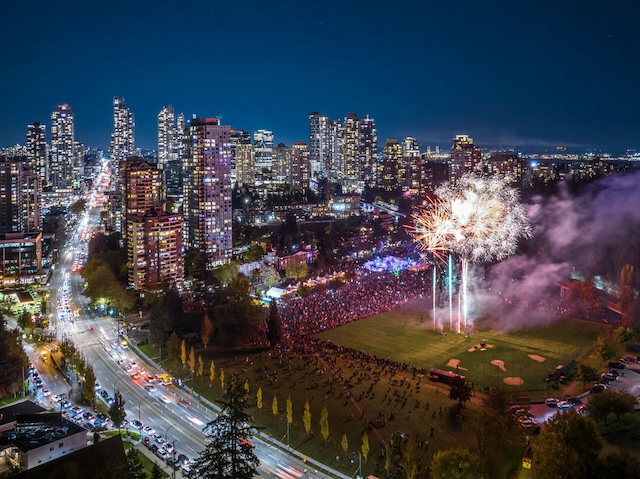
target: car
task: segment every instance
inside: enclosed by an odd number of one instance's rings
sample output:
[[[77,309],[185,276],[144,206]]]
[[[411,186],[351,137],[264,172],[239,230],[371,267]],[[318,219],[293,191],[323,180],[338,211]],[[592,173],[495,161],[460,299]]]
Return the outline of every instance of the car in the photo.
[[[162,448],[169,454],[173,453],[174,449],[174,447],[172,443],[167,443],[163,444]]]
[[[111,406],[115,403],[115,399],[111,397],[109,397],[105,399],[105,400],[108,406]]]
[[[177,459],[169,457],[166,462],[168,466],[175,470],[179,469],[180,465],[179,461]]]
[[[550,407],[556,407],[558,403],[558,399],[554,398],[546,398],[545,401],[546,405]]]
[[[107,391],[103,389],[103,390],[100,391],[100,396],[105,399],[106,399],[110,396],[109,395]]]
[[[98,413],[96,416],[98,420],[99,419],[105,422],[107,422],[111,420],[109,416],[106,414],[102,413]]]
[[[94,414],[89,411],[87,411],[82,414],[85,419],[90,421],[94,419],[95,418]]]
[[[164,449],[157,449],[159,450],[155,451],[155,455],[164,461],[166,461],[168,454]]]
[[[168,404],[172,401],[166,396],[161,396],[160,399],[163,403]]]
[[[608,365],[611,368],[619,369],[623,369],[627,366],[625,364],[618,361],[612,361],[614,362],[609,362]]]
[[[42,381],[38,379],[35,384],[36,384],[37,389],[38,388],[43,388],[43,383]]]
[[[591,390],[592,393],[597,393],[603,391],[607,389],[607,385],[602,383],[595,383]]]
[[[183,477],[190,478],[192,475],[193,473],[190,464],[183,464],[181,467],[181,473]]]
[[[154,444],[150,444],[149,447],[148,447],[151,452],[155,454],[159,449],[159,447],[158,446]]]
[[[149,392],[155,391],[155,387],[153,385],[149,384],[149,385],[144,386],[144,389],[148,391]]]
[[[614,369],[610,369],[608,372],[608,373],[613,375],[614,376],[619,377],[620,374],[618,370]]]
[[[151,444],[150,439],[150,438],[145,436],[142,441],[144,446],[148,448],[149,448],[150,444]]]
[[[159,434],[155,433],[157,434],[152,434],[152,436],[157,443],[162,444],[166,441],[165,440],[163,436]]]
[[[75,413],[75,414],[79,414],[83,413],[84,409],[78,406],[74,406],[76,407],[71,408],[71,411]]]
[[[572,407],[572,405],[570,402],[566,401],[560,401],[557,403],[557,407],[560,409],[567,409]]]
[[[63,399],[64,398],[60,395],[57,395],[55,394],[51,396],[51,398],[54,402],[58,403],[62,401]]]
[[[600,377],[609,381],[615,381],[617,378],[618,377],[610,373],[603,373]]]
[[[46,398],[47,397],[51,395],[51,393],[47,388],[43,388],[43,394]]]
[[[73,421],[77,423],[83,423],[83,418],[81,414],[77,414],[71,417],[72,422]]]
[[[178,402],[179,405],[186,408],[191,406],[191,402],[187,400],[183,399]]]
[[[96,382],[94,387],[96,391],[100,390],[102,388],[100,384]]]
[[[93,421],[94,426],[98,427],[103,426],[107,427],[106,426],[106,422],[104,420],[97,418]]]
[[[131,377],[132,379],[137,380],[140,376],[138,372],[136,372],[131,375]]]
[[[156,430],[149,426],[144,426],[142,430],[145,434],[150,435],[154,434]]]
[[[584,415],[588,415],[589,413],[586,407],[586,405],[581,405],[577,410],[579,414]]]
[[[71,403],[70,402],[65,400],[61,403],[61,407],[66,409],[71,407]]]
[[[139,421],[138,420],[134,420],[131,422],[131,426],[139,430],[140,430],[143,428],[143,424]]]
[[[180,463],[184,464],[189,463],[189,458],[184,454],[181,453],[177,455],[177,459]]]

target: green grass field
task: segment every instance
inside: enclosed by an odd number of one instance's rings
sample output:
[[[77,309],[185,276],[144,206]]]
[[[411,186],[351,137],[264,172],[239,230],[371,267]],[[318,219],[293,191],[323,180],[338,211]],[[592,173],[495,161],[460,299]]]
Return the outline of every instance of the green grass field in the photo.
[[[558,365],[583,357],[592,347],[597,336],[607,331],[609,326],[589,322],[567,319],[558,320],[548,325],[502,333],[482,328],[467,335],[434,331],[430,319],[414,305],[365,319],[319,334],[319,338],[367,352],[383,358],[391,358],[419,368],[429,369],[433,367],[455,371],[463,375],[477,387],[498,386],[506,387],[505,377],[523,378],[522,386],[508,386],[514,389],[526,391],[539,391],[545,389],[544,377]],[[487,343],[485,349],[480,348],[481,343]]]

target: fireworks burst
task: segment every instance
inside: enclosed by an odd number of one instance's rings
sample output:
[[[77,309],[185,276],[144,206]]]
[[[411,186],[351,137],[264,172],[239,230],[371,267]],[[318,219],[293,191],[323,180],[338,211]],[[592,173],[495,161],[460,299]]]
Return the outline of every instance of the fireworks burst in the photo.
[[[503,259],[515,253],[518,239],[530,236],[530,227],[523,208],[520,204],[517,191],[509,185],[509,178],[499,176],[485,177],[467,173],[454,185],[446,184],[436,189],[437,200],[431,200],[429,205],[413,217],[415,225],[410,231],[421,250],[428,250],[441,260],[443,252],[453,252],[472,262],[485,262]]]

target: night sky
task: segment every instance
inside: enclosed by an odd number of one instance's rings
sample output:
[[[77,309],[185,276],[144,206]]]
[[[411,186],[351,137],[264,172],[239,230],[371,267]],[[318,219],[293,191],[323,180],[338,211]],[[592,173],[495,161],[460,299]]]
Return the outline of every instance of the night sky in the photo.
[[[75,112],[76,138],[90,146],[107,147],[112,127],[112,97],[123,96],[136,117],[136,147],[156,148],[157,112],[168,103],[187,116],[219,116],[234,129],[273,129],[276,142],[308,141],[308,114],[315,110],[336,119],[351,111],[377,119],[380,147],[386,137],[416,136],[422,145],[449,147],[455,133],[469,133],[479,145],[540,149],[562,144],[570,147],[603,148],[616,152],[640,147],[640,2],[629,1],[384,1],[144,1],[33,1],[3,1],[0,25],[2,35],[0,89],[0,147],[24,142],[28,122],[46,122],[49,135],[50,115],[58,103],[69,103]]]

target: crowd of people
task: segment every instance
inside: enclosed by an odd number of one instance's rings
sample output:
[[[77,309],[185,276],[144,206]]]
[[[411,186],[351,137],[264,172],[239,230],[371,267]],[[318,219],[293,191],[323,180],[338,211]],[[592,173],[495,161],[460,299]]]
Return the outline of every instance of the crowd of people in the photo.
[[[352,280],[335,289],[330,287],[322,291],[316,291],[304,298],[294,298],[285,303],[280,312],[285,337],[298,338],[302,335],[312,334],[384,312],[391,310],[408,301],[419,298],[428,293],[430,285],[430,275],[425,271],[402,271],[398,275],[388,272],[367,272],[359,274]]]

